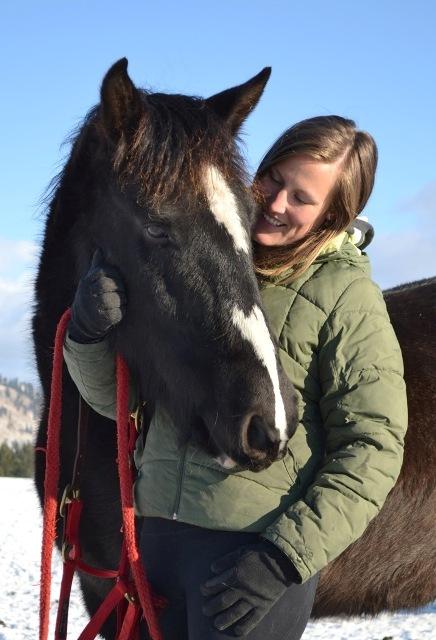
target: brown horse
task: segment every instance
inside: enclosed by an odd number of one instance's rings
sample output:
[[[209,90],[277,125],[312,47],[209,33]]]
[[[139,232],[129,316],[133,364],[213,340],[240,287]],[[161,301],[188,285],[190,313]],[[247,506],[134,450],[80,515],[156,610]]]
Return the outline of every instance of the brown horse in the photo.
[[[404,461],[400,477],[380,513],[370,524],[363,536],[322,572],[313,616],[375,614],[383,610],[421,607],[436,598],[436,336],[435,331],[436,309],[436,277],[397,287],[384,292],[387,307],[403,353],[409,405],[409,428],[406,436]]]

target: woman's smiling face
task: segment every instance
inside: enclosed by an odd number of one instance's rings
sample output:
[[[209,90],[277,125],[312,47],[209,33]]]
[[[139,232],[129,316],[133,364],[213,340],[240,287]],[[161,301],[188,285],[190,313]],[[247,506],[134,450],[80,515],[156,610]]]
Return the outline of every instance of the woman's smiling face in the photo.
[[[258,185],[265,198],[265,206],[254,228],[253,237],[257,243],[267,246],[278,246],[287,245],[301,239],[311,231],[319,227],[326,217],[331,194],[339,172],[341,160],[331,163],[315,160],[306,155],[295,155],[272,166],[267,171],[258,181]]]

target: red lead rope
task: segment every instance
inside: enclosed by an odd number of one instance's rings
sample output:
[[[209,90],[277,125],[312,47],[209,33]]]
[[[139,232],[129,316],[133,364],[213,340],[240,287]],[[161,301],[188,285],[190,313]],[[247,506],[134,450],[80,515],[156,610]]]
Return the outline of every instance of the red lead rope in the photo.
[[[72,312],[68,309],[63,315],[58,324],[55,339],[51,386],[51,393],[47,432],[46,459],[44,490],[43,527],[41,567],[40,592],[40,640],[47,640],[48,636],[50,607],[51,575],[51,566],[53,546],[56,534],[56,519],[58,506],[57,499],[59,476],[59,453],[62,395],[62,376],[63,356],[62,349],[68,323]]]
[[[127,365],[121,356],[117,354],[117,424],[118,456],[123,526],[126,548],[135,586],[138,594],[144,617],[147,623],[151,640],[162,640],[161,632],[158,624],[156,612],[153,605],[151,592],[138,551],[136,540],[132,485],[132,473],[129,464],[130,458],[128,437],[129,431],[128,426],[129,412],[128,408],[129,376]]]
[[[61,318],[57,327],[55,339],[50,402],[47,432],[46,461],[44,490],[43,525],[40,592],[40,627],[39,640],[47,640],[49,628],[52,554],[56,531],[56,520],[58,508],[59,460],[59,452],[62,406],[62,391],[63,345],[67,328],[72,313],[68,309]],[[163,606],[163,600],[153,596],[142,565],[137,546],[135,531],[135,520],[132,493],[132,472],[130,467],[128,394],[129,386],[129,374],[127,366],[121,356],[117,356],[117,429],[119,469],[124,537],[124,546],[141,607],[141,613],[147,624],[151,640],[162,640],[153,600],[159,608]],[[123,628],[131,628],[130,621],[126,619],[118,639],[129,640],[129,633],[123,632]],[[128,616],[139,615],[130,606]],[[96,625],[98,620],[91,620],[88,626]],[[102,607],[107,609],[107,605],[103,603]]]

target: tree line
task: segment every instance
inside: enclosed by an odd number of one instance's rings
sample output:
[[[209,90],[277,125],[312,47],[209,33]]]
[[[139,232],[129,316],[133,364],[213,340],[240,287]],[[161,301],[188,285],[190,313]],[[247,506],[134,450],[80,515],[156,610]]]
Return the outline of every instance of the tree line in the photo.
[[[18,410],[30,410],[36,415],[39,413],[41,404],[41,390],[30,383],[20,381],[16,378],[8,378],[0,374],[0,384],[5,386],[5,396],[10,399]],[[12,401],[11,389],[15,390],[17,393],[16,399]],[[30,402],[29,404],[23,400],[25,396]]]

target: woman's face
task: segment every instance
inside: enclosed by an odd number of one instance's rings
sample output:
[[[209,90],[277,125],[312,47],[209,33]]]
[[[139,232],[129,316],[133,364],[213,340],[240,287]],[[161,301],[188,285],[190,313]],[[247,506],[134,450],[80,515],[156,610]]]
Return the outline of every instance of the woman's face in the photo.
[[[267,246],[277,246],[286,245],[301,239],[310,231],[319,227],[326,217],[329,198],[338,176],[340,161],[329,163],[315,160],[305,155],[296,155],[271,166],[258,182],[260,188],[265,198],[265,208],[259,217],[254,229],[253,238],[257,243]]]

